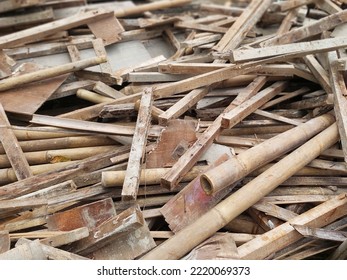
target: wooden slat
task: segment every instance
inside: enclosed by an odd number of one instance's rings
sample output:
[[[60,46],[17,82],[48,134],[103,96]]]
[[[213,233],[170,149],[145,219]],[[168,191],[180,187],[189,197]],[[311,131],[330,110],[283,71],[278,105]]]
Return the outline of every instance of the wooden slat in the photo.
[[[33,175],[30,169],[30,167],[18,142],[18,141],[11,128],[11,125],[7,118],[7,116],[0,102],[0,140],[5,150],[7,156],[15,172],[17,179],[20,180],[31,177]]]
[[[8,48],[16,46],[34,42],[39,41],[45,37],[52,35],[60,31],[69,29],[102,19],[109,16],[113,11],[93,10],[95,11],[91,11],[82,13],[66,18],[48,23],[35,27],[30,28],[7,35],[0,37],[0,48]]]
[[[144,159],[144,155],[151,118],[151,108],[153,101],[152,95],[152,91],[150,90],[144,92],[143,96],[142,96],[135,130],[127,167],[126,174],[123,185],[122,192],[122,200],[136,200],[139,184],[140,182],[141,166]]]

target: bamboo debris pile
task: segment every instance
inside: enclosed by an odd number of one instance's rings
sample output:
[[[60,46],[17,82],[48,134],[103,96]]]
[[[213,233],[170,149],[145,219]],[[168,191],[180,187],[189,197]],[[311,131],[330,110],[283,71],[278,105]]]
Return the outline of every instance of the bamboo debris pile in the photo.
[[[245,0],[233,1],[164,0],[135,3],[131,1],[37,0],[24,1],[4,0],[0,5],[0,259],[48,259],[71,260],[108,259],[346,259],[347,197],[347,90],[346,86],[347,56],[347,13],[345,1],[332,0],[300,1]]]

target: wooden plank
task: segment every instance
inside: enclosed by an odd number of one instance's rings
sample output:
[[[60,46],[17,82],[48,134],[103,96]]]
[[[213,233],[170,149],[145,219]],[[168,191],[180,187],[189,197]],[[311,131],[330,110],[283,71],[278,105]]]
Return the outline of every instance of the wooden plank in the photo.
[[[222,132],[221,123],[222,117],[218,117],[209,128],[208,127],[205,131],[198,139],[180,158],[170,171],[163,177],[161,181],[161,185],[167,188],[172,189],[176,187],[178,183],[187,171],[193,167],[200,157],[208,148],[212,143],[215,138]],[[228,112],[231,111],[245,100],[256,93],[266,82],[266,77],[259,77],[239,94],[239,97],[234,100],[225,110],[224,112]]]
[[[22,1],[10,0],[3,0],[5,1],[1,1],[0,8],[0,13],[12,11],[17,9],[26,8],[30,7],[37,6],[44,3],[46,1],[44,0],[26,0]]]
[[[347,98],[346,100],[347,92],[346,86],[345,84],[343,74],[337,70],[334,64],[337,58],[336,52],[331,52],[326,56],[328,56],[330,75],[330,79],[334,96],[334,109],[336,116],[342,147],[344,155],[345,162],[347,162]]]
[[[311,237],[317,239],[329,240],[332,241],[343,242],[347,240],[347,233],[342,231],[330,230],[323,229],[319,228],[314,228],[301,225],[291,224],[300,234],[306,237]]]
[[[118,9],[114,11],[116,17],[127,17],[141,14],[147,11],[152,11],[160,9],[166,9],[174,7],[178,7],[187,4],[191,2],[191,0],[162,0],[160,1],[156,1],[156,2],[139,5],[128,7],[122,8],[118,8]]]
[[[301,235],[296,231],[292,224],[311,226],[317,226],[315,227],[323,226],[332,222],[345,215],[347,210],[346,205],[347,200],[345,195],[341,195],[317,206],[314,208],[294,218],[280,226],[262,235],[262,238],[257,238],[243,245],[241,245],[238,249],[241,259],[261,259],[266,257],[272,253],[300,239]]]
[[[314,0],[292,0],[290,1],[282,1],[279,3],[275,3],[272,5],[272,9],[276,11],[279,11],[283,12],[297,8],[301,6],[310,4],[316,1]]]
[[[111,87],[106,84],[99,81],[97,82],[96,82],[92,90],[104,96],[116,99],[118,98],[125,97],[125,95],[121,92]]]
[[[7,28],[12,29],[16,29],[28,26],[35,25],[53,20],[54,18],[53,10],[50,8],[48,8],[41,11],[39,11],[29,12],[24,15],[17,15],[9,17],[1,17],[0,20],[0,29],[5,29]]]
[[[276,82],[271,86],[263,90],[243,103],[239,106],[233,110],[223,115],[221,122],[221,126],[224,128],[230,128],[234,126],[257,109],[275,96],[280,92],[286,88],[288,84],[287,82]]]
[[[278,35],[268,40],[267,40],[260,44],[261,47],[265,47],[269,46],[286,44],[291,43],[297,42],[302,40],[332,29],[337,26],[347,21],[347,11],[340,11],[342,12],[332,14],[332,15],[323,18],[311,24],[305,25],[301,27],[293,29],[292,30],[280,35]]]
[[[332,89],[330,83],[328,74],[326,71],[318,61],[315,57],[314,55],[308,55],[302,58],[304,59],[306,65],[308,66],[310,70],[322,87],[328,94],[332,93]]]
[[[34,114],[31,120],[31,123],[66,128],[71,129],[75,129],[83,131],[90,131],[107,134],[122,135],[127,135],[129,136],[134,134],[134,128],[125,126],[111,124],[105,123],[98,123],[87,121],[75,120],[57,117],[53,117],[44,115],[40,115]]]
[[[50,215],[47,219],[47,226],[49,230],[69,231],[84,227],[87,227],[90,231],[102,223],[113,217],[116,213],[113,203],[111,198],[106,199],[90,203],[62,212],[57,213]]]
[[[87,237],[89,236],[89,232],[88,228],[84,227],[65,232],[61,232],[51,237],[43,238],[43,239],[39,241],[43,244],[48,245],[54,247],[58,247],[72,243]]]
[[[163,113],[159,115],[158,120],[159,118],[159,124],[164,126],[168,125],[169,120],[177,118],[183,114],[187,111],[206,95],[207,95],[209,91],[209,87],[205,87],[205,88],[193,90],[187,94],[172,106]]]
[[[107,57],[107,53],[105,47],[103,39],[99,38],[97,39],[92,41],[94,51],[97,57],[102,57],[104,56]],[[107,74],[111,76],[113,76],[113,71],[109,60],[108,57],[106,62],[100,64],[101,71],[103,74]]]
[[[30,167],[18,142],[18,141],[11,128],[11,125],[7,118],[7,116],[0,102],[0,140],[4,148],[9,161],[15,172],[17,179],[20,180],[31,177],[33,175],[30,169]]]
[[[139,228],[145,223],[141,211],[135,207],[131,207],[117,215],[116,215],[102,223],[93,230],[88,237],[82,240],[78,241],[71,245],[70,251],[75,252],[82,255],[87,255],[101,248],[110,243],[118,238],[122,235]]]
[[[59,20],[44,24],[6,35],[0,37],[0,48],[9,48],[30,43],[42,40],[44,38],[50,35],[52,35],[60,31],[66,30],[92,22],[96,21],[109,16],[113,11],[95,10],[93,11],[85,12],[69,17]]]
[[[122,200],[136,200],[140,181],[141,168],[144,158],[145,149],[147,141],[147,137],[149,130],[151,118],[151,107],[153,103],[152,90],[145,90],[141,99],[140,107],[138,113],[137,121],[130,153],[125,177],[122,190]]]
[[[213,49],[219,52],[221,52],[234,49],[238,47],[251,29],[260,19],[271,4],[272,1],[267,0],[263,1],[259,0],[252,0],[250,4],[246,7],[241,15],[237,19],[220,41]]]
[[[253,60],[269,58],[283,55],[287,55],[292,58],[297,57],[302,57],[309,54],[326,52],[339,49],[340,48],[345,48],[347,45],[347,37],[340,37],[336,38],[332,38],[317,40],[309,42],[292,43],[290,44],[274,46],[254,49],[242,50],[241,49],[232,51],[230,58],[231,62],[243,62]]]

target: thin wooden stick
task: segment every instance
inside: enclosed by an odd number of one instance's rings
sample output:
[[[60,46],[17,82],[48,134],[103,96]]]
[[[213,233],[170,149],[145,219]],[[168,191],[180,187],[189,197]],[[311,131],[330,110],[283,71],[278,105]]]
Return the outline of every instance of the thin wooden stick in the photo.
[[[137,121],[130,153],[126,173],[124,180],[122,192],[122,200],[136,200],[139,186],[140,182],[141,166],[146,148],[147,136],[149,131],[151,116],[151,108],[153,101],[152,94],[152,90],[145,90],[145,91],[141,99],[140,108],[139,108]]]

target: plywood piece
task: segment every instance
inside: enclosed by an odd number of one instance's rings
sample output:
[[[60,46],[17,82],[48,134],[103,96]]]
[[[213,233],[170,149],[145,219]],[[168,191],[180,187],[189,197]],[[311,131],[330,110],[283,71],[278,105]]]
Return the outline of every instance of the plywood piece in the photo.
[[[114,15],[110,16],[88,24],[88,26],[96,38],[100,38],[102,39],[105,46],[116,43],[117,42],[121,40],[120,32],[121,33],[125,30],[118,20]]]
[[[196,141],[195,125],[193,121],[181,120],[172,120],[168,122],[168,126],[163,130],[159,139],[156,147],[150,152],[148,154],[146,158],[146,168],[152,168],[169,167],[173,165],[177,160],[177,152],[181,154],[185,151],[184,144],[188,147]],[[175,157],[174,151],[176,151],[176,155]],[[183,150],[180,153],[179,149]]]

